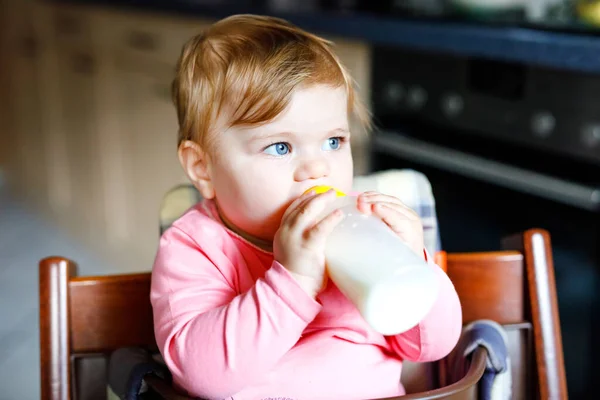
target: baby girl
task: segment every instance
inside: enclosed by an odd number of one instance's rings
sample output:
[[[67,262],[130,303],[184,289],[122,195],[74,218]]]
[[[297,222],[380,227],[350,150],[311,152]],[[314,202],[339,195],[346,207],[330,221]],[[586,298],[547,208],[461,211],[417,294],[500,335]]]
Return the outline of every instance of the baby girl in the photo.
[[[157,342],[178,389],[190,395],[208,399],[371,399],[402,395],[404,390],[400,382],[403,360],[425,362],[444,358],[457,343],[462,323],[460,303],[451,281],[424,250],[422,224],[416,213],[391,196],[373,192],[361,193],[356,201],[360,211],[380,218],[436,271],[440,288],[437,300],[425,318],[407,332],[386,337],[374,331],[328,278],[323,249],[328,235],[344,217],[338,210],[318,219],[319,214],[335,197],[335,191],[318,194],[308,190],[316,185],[328,185],[350,193],[353,179],[349,121],[353,116],[367,123],[366,113],[357,98],[351,78],[327,42],[280,19],[240,14],[220,21],[184,45],[173,86],[180,127],[178,153],[182,167],[203,198],[162,235],[153,271],[151,296]],[[398,313],[412,304],[397,304]]]

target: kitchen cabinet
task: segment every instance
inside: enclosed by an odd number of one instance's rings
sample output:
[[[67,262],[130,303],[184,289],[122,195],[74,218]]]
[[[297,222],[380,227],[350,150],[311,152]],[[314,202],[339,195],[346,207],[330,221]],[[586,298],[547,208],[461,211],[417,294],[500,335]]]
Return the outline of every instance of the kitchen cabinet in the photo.
[[[178,126],[175,109],[171,100],[170,88],[176,61],[184,41],[202,29],[202,22],[169,19],[150,16],[140,19],[135,15],[110,12],[101,12],[94,15],[93,41],[102,61],[99,73],[100,83],[97,94],[101,116],[102,160],[104,174],[105,210],[107,229],[106,241],[112,252],[143,269],[151,268],[159,237],[158,217],[161,201],[166,192],[177,184],[186,182],[185,174],[179,164],[176,151]]]
[[[83,239],[90,242],[96,239],[101,239],[104,233],[104,215],[101,161],[99,127],[101,120],[96,112],[95,96],[97,60],[88,48],[71,48],[59,44],[57,51],[59,58],[59,77],[61,98],[62,118],[66,148],[66,164],[70,190],[68,198],[69,213],[74,213],[74,218],[68,218],[77,225],[70,228]]]
[[[8,91],[5,101],[11,115],[10,131],[7,146],[10,150],[6,153],[8,165],[15,171],[13,182],[16,190],[38,206],[44,206],[48,200],[48,179],[46,167],[46,154],[44,150],[47,140],[42,129],[40,114],[39,87],[38,71],[39,65],[40,44],[33,21],[29,20],[27,16],[30,9],[27,4],[23,3],[8,13],[11,21],[7,21],[6,33],[8,37],[5,68],[8,73],[7,85]]]
[[[9,33],[9,9],[6,0],[0,0],[0,186],[6,184],[6,170],[12,170],[13,158],[11,155],[11,149],[15,147],[13,144],[14,135],[12,135],[12,113],[9,107],[9,96],[10,92],[8,87],[9,81],[9,48],[10,44]]]
[[[123,121],[123,129],[127,132],[122,141],[125,157],[123,175],[128,187],[126,204],[124,216],[127,220],[127,239],[134,246],[143,264],[150,266],[158,241],[158,219],[160,203],[167,191],[176,185],[185,182],[186,178],[177,158],[176,146],[177,142],[177,123],[175,111],[170,99],[170,74],[151,74],[123,65],[119,72],[117,79],[123,92],[119,102],[122,106],[127,105],[128,115]]]
[[[70,84],[65,79],[65,72],[60,67],[67,67],[67,70],[73,70],[74,56],[66,53],[76,53],[75,49],[71,50],[65,46],[59,47],[60,35],[56,35],[62,22],[55,18],[53,6],[48,3],[36,3],[35,7],[31,7],[29,18],[33,21],[39,47],[37,75],[37,86],[40,105],[40,112],[39,117],[42,122],[42,131],[46,139],[44,143],[44,152],[46,156],[46,173],[48,189],[47,213],[52,219],[67,222],[73,219],[71,216],[73,199],[72,174],[69,168],[70,163],[68,155],[66,118],[69,112],[64,116],[66,96],[62,94],[63,86]],[[87,50],[86,43],[81,43],[79,47],[82,54]],[[66,56],[70,61],[61,58]]]

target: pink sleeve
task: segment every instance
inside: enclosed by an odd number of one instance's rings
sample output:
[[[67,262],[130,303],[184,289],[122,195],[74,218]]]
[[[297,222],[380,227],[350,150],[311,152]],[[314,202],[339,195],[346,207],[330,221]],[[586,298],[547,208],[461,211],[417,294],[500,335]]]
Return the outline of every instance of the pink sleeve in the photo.
[[[439,295],[431,310],[419,324],[408,331],[398,335],[387,338],[394,352],[403,359],[414,362],[424,362],[435,361],[443,358],[451,352],[457,343],[462,329],[462,312],[460,302],[454,286],[442,269],[433,262],[431,257],[427,257],[429,266],[436,270],[440,283],[440,290]]]
[[[176,228],[172,228],[162,236],[153,271],[151,297],[154,315],[155,334],[159,348],[177,384],[194,396],[209,398],[227,398],[244,388],[259,381],[300,338],[305,328],[320,311],[321,305],[308,296],[280,264],[274,262],[263,279],[259,279],[250,290],[242,294],[237,293],[227,277],[232,275],[233,266],[223,253],[218,262],[210,259],[190,236]]]

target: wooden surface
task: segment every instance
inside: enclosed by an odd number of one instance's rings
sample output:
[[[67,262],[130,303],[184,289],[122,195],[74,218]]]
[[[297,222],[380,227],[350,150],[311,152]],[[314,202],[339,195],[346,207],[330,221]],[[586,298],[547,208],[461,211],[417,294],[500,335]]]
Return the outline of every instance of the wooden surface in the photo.
[[[487,359],[487,352],[483,347],[479,347],[473,355],[472,361],[466,374],[460,381],[442,388],[421,393],[415,394],[408,394],[404,396],[381,399],[379,400],[431,400],[438,399],[475,400],[477,397],[477,384],[485,371]]]
[[[71,377],[74,375],[70,356],[94,353],[108,353],[118,348],[128,346],[141,346],[156,348],[152,320],[152,311],[149,297],[150,287],[150,273],[96,277],[74,277],[76,266],[69,260],[57,257],[51,257],[41,261],[39,270],[40,290],[40,337],[41,399],[46,400],[67,400],[71,398]]]
[[[532,229],[521,235],[515,235],[504,240],[503,247],[523,252],[525,259],[527,289],[529,301],[526,308],[527,316],[532,322],[534,335],[536,364],[539,399],[560,400],[568,398],[567,384],[558,307],[551,242],[549,232],[539,229]]]
[[[52,257],[41,261],[39,270],[40,324],[40,348],[41,396],[42,400],[65,400],[70,399],[71,376],[70,371],[70,347],[68,317],[68,280],[74,274],[75,266],[66,259]]]
[[[501,324],[509,324],[523,322],[525,318],[524,311],[524,280],[523,255],[517,252],[491,252],[493,253],[448,254],[447,259],[448,275],[455,287],[459,296],[463,311],[463,320],[465,324],[480,319],[491,319]]]
[[[73,353],[89,353],[110,351],[121,347],[134,346],[156,347],[152,319],[152,310],[150,302],[150,273],[145,274],[123,275],[89,278],[75,278],[70,283],[70,294],[69,298],[71,331],[71,347]]]

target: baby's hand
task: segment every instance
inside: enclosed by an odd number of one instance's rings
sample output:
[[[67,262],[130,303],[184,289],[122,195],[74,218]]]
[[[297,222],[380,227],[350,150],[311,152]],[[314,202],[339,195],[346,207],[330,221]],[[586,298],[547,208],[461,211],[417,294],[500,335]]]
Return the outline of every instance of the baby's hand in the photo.
[[[325,270],[325,257],[324,253],[326,238],[343,218],[344,214],[340,210],[336,210],[317,221],[319,215],[336,197],[335,191],[331,190],[325,193],[317,194],[313,191],[309,191],[294,201],[284,213],[280,227],[274,238],[274,256],[277,261],[288,270],[306,292],[314,298],[324,289],[327,281]]]
[[[386,195],[376,192],[365,192],[358,196],[358,209],[365,214],[372,214],[383,220],[402,240],[406,242],[417,255],[423,256],[424,245],[423,226],[420,218],[416,212],[406,206],[398,199],[392,196]]]

